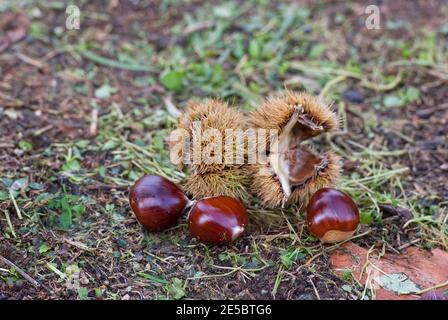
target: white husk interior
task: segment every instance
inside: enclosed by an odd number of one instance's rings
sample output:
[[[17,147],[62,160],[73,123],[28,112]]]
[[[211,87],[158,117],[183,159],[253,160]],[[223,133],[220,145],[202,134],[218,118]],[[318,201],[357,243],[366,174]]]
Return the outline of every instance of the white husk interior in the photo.
[[[289,169],[289,165],[285,158],[286,153],[292,146],[296,147],[307,139],[295,137],[291,134],[292,130],[299,120],[299,118],[303,112],[303,109],[301,105],[297,105],[290,119],[279,136],[277,140],[273,141],[268,158],[272,169],[279,180],[284,194],[283,205],[287,202],[292,192],[291,184],[289,178],[290,174]],[[316,128],[323,131],[322,127],[315,124]],[[315,170],[320,170],[318,166]],[[295,141],[292,141],[293,137]]]

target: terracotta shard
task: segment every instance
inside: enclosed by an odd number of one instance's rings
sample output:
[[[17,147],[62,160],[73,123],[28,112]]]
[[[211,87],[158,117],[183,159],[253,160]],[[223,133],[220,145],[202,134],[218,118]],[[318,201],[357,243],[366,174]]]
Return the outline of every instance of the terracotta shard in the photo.
[[[435,249],[431,251],[425,251],[414,247],[410,247],[401,254],[386,254],[379,259],[374,253],[369,254],[369,263],[366,264],[368,254],[368,250],[350,242],[340,246],[342,247],[331,254],[330,261],[332,269],[340,276],[347,270],[351,270],[353,277],[358,280],[364,285],[368,285],[374,289],[376,300],[412,300],[419,299],[419,295],[415,294],[399,294],[390,289],[386,289],[378,284],[374,279],[385,275],[392,275],[403,274],[420,288],[424,289],[448,282],[448,253],[440,249]],[[448,290],[448,285],[438,289],[439,290]],[[365,268],[365,266],[370,266],[370,268]]]

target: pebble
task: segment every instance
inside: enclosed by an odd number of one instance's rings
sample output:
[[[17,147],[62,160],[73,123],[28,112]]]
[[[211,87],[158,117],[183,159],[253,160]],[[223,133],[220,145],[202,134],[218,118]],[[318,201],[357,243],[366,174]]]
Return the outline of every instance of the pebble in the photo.
[[[363,103],[365,99],[364,95],[358,91],[356,90],[346,90],[343,94],[343,98],[348,101],[355,103]]]

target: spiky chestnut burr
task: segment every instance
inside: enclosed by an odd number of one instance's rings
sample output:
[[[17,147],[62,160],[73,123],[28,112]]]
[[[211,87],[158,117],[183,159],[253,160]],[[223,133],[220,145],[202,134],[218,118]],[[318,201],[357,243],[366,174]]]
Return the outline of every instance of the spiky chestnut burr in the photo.
[[[247,199],[248,195],[247,186],[249,182],[249,179],[245,172],[239,167],[234,168],[229,168],[224,170],[220,170],[216,172],[198,173],[200,172],[192,172],[185,183],[185,188],[190,195],[195,199],[198,199],[206,197],[213,197],[223,195],[231,196],[241,200]]]
[[[242,113],[231,107],[226,103],[218,99],[209,99],[201,102],[195,101],[190,101],[182,114],[179,118],[177,128],[187,133],[190,143],[190,153],[181,144],[176,151],[179,158],[188,159],[187,163],[181,163],[180,166],[188,168],[190,175],[186,181],[185,189],[187,193],[192,195],[196,199],[205,197],[218,196],[231,196],[240,199],[244,199],[248,198],[247,186],[248,181],[248,177],[245,170],[243,170],[243,163],[239,164],[227,160],[225,152],[226,148],[225,144],[226,130],[233,132],[240,130],[242,131],[244,127],[244,118]],[[203,159],[203,152],[209,148],[212,141],[203,136],[209,128],[219,133],[222,139],[217,143],[221,143],[222,156],[219,156],[217,161],[208,162]],[[234,156],[240,150],[245,150],[245,141],[234,139],[232,146]],[[199,162],[195,160],[198,150],[193,149],[198,147],[200,145],[199,152],[202,157]],[[173,150],[175,144],[171,139],[169,148]]]
[[[268,98],[259,109],[252,112],[249,116],[249,125],[254,128],[275,129],[278,133],[277,139],[270,141],[268,135],[265,140],[258,141],[258,148],[266,146],[267,156],[266,162],[249,166],[252,178],[251,186],[254,193],[260,197],[266,207],[277,207],[292,203],[304,202],[316,191],[322,187],[334,184],[340,175],[339,157],[331,151],[319,153],[304,142],[321,134],[335,129],[338,124],[337,117],[329,106],[310,94],[286,91],[280,95]]]

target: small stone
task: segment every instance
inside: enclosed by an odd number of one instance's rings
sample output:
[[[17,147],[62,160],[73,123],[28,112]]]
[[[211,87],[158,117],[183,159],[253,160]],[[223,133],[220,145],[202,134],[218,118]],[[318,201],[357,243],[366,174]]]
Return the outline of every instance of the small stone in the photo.
[[[363,103],[365,99],[364,95],[358,91],[356,90],[346,90],[343,94],[343,98],[348,101],[350,102],[357,103]]]

